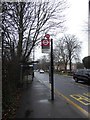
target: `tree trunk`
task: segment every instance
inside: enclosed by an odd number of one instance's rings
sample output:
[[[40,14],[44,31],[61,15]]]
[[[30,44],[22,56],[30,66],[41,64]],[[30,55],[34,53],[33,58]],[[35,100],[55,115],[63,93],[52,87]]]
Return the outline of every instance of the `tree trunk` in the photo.
[[[72,62],[70,58],[70,64],[69,62],[70,68],[70,73],[72,70]]]
[[[65,73],[67,70],[67,63],[65,63]]]

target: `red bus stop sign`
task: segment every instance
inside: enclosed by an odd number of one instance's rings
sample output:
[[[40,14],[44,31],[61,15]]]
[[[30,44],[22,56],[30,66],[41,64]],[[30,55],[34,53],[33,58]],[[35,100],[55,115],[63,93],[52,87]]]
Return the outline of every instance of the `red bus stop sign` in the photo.
[[[45,34],[45,36],[48,40],[50,37],[50,35],[49,34]]]
[[[50,40],[48,39],[42,39],[42,46],[45,46],[50,47]]]
[[[42,52],[43,53],[48,53],[48,52],[50,48],[50,35],[49,34],[45,34],[44,39],[41,40]]]
[[[42,51],[43,53],[47,53],[48,50],[49,52],[50,46],[50,40],[48,39],[42,39],[41,41]]]

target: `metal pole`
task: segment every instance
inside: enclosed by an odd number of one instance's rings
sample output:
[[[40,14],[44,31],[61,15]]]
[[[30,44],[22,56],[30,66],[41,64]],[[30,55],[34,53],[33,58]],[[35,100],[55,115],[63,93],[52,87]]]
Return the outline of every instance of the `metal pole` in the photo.
[[[54,85],[53,72],[53,67],[54,69],[53,64],[53,39],[51,39],[51,100],[54,100]]]
[[[34,78],[34,46],[33,49],[33,76],[32,81]]]
[[[21,70],[20,81],[23,86],[23,75],[22,77],[23,73],[22,75],[23,65],[21,65]]]

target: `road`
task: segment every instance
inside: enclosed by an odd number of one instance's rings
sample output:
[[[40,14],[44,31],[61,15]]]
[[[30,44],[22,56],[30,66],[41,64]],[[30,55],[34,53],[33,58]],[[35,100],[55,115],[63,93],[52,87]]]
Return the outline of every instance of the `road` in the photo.
[[[66,76],[55,74],[54,75],[54,89],[56,94],[63,97],[70,103],[79,110],[83,112],[84,114],[88,114],[90,109],[89,106],[90,108],[90,86],[89,86],[86,84],[81,82],[77,83],[75,83],[75,82],[71,76]],[[49,82],[49,75],[48,73],[40,74],[39,72],[35,72],[35,77],[42,82],[47,86],[49,87],[52,85]]]

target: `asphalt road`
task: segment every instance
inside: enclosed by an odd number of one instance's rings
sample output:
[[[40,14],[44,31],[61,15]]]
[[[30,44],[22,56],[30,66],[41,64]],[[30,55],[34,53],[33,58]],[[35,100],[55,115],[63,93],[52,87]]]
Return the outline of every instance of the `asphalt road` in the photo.
[[[66,76],[55,74],[54,75],[54,90],[57,95],[58,93],[58,95],[63,97],[70,103],[79,110],[83,112],[85,114],[89,113],[90,107],[90,86],[89,86],[85,83],[82,82],[76,83],[75,82],[71,76]],[[49,74],[47,73],[42,74],[38,72],[35,72],[35,77],[42,82],[47,86],[49,87],[52,85],[49,82]]]

